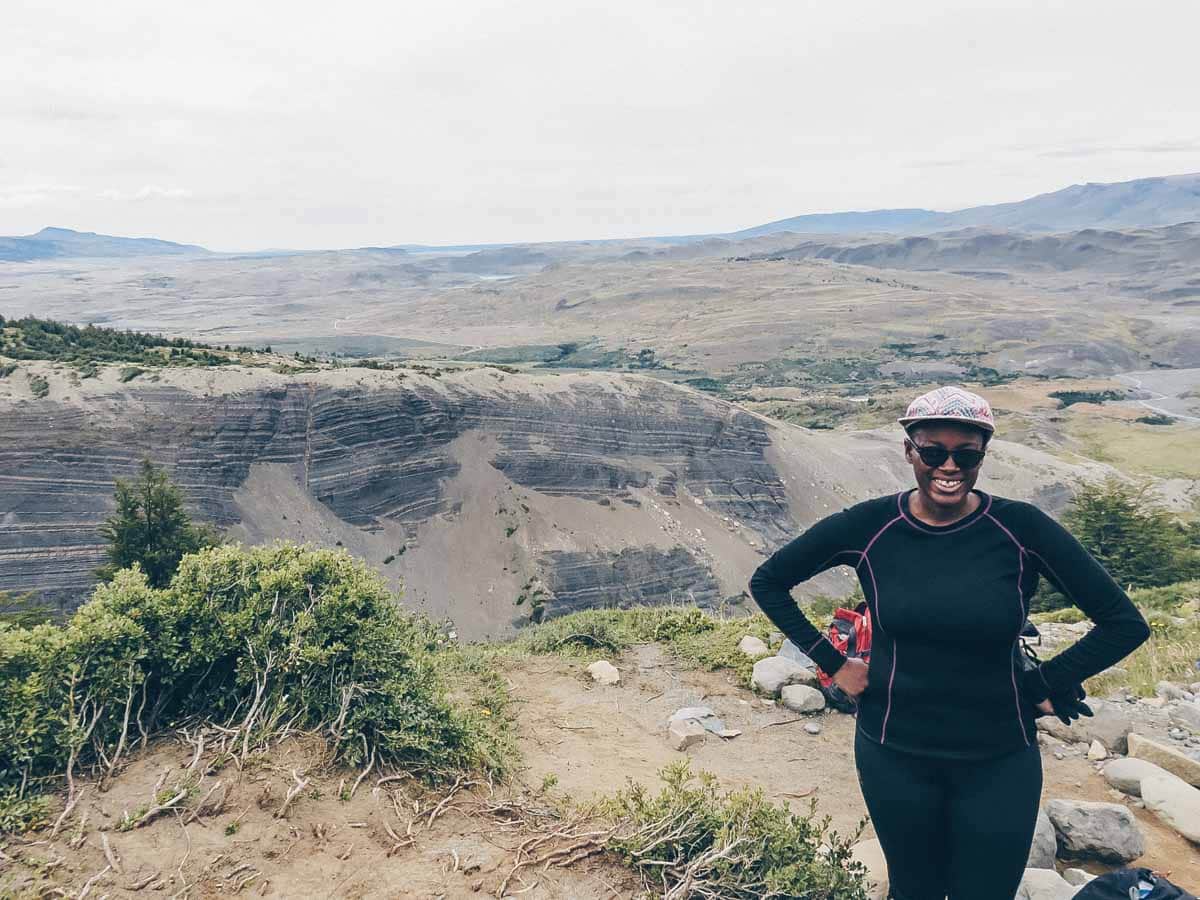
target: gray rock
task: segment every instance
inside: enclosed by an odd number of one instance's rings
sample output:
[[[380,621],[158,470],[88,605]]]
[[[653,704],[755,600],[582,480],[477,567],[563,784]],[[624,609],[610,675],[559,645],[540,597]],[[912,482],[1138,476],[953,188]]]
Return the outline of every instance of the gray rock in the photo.
[[[1081,869],[1075,868],[1066,868],[1062,873],[1063,878],[1072,885],[1077,886],[1081,886],[1097,877]]]
[[[1069,727],[1054,716],[1043,716],[1037,720],[1037,728],[1064,741],[1089,743],[1098,739],[1110,753],[1125,753],[1127,749],[1127,738],[1133,727],[1133,720],[1125,705],[1099,699],[1089,699],[1088,702],[1094,713],[1093,717],[1080,717]]]
[[[619,671],[609,662],[605,660],[600,660],[593,663],[587,667],[587,671],[593,680],[598,683],[608,685],[613,685],[619,683],[620,679]]]
[[[807,668],[812,669],[816,668],[815,662],[789,639],[785,639],[778,654],[781,657],[797,662]]]
[[[1026,868],[1031,869],[1053,869],[1057,851],[1057,839],[1054,827],[1047,815],[1039,810],[1034,837]]]
[[[1074,896],[1077,889],[1052,869],[1031,868],[1027,869],[1013,900],[1068,900]]]
[[[804,725],[805,732],[811,735],[819,735],[822,730],[820,724],[813,722],[809,722]]]
[[[1184,699],[1185,688],[1165,680],[1157,683],[1155,687],[1155,691],[1156,695],[1168,700],[1177,700]]]
[[[1169,775],[1155,775],[1144,778],[1141,786],[1145,806],[1175,831],[1193,843],[1200,844],[1200,790],[1182,783],[1180,779]]]
[[[1150,761],[1171,773],[1176,775],[1194,787],[1200,787],[1200,762],[1174,748],[1149,739],[1141,735],[1134,733],[1129,735],[1129,756]]]
[[[707,732],[695,719],[679,719],[671,722],[668,730],[670,742],[673,748],[680,751],[684,750],[691,746],[704,740]]]
[[[741,640],[739,644],[739,650],[748,657],[752,659],[758,659],[762,657],[768,656],[772,653],[766,643],[756,636],[750,635],[746,635]]]
[[[1148,777],[1162,776],[1176,778],[1183,787],[1191,787],[1185,782],[1153,763],[1146,760],[1134,758],[1118,758],[1106,763],[1101,774],[1108,783],[1122,793],[1137,797],[1141,797],[1141,785],[1143,780]]]
[[[1087,759],[1094,761],[1100,761],[1106,759],[1109,755],[1107,750],[1101,742],[1097,740],[1093,740],[1087,753]]]
[[[1132,861],[1144,853],[1144,839],[1133,815],[1125,806],[1109,803],[1056,799],[1048,802],[1044,808],[1056,831],[1060,856],[1090,859],[1121,863]]]
[[[808,685],[795,684],[784,686],[781,691],[781,701],[783,706],[795,712],[804,713],[818,712],[824,709],[826,705],[825,698],[821,691]]]
[[[777,656],[772,656],[759,660],[754,664],[751,682],[752,689],[759,693],[773,698],[778,697],[783,687],[792,684],[813,684],[817,682],[816,673],[792,660]]]
[[[1167,708],[1172,724],[1178,725],[1200,734],[1200,704],[1193,702],[1182,700],[1168,704]]]
[[[670,717],[670,721],[692,719],[698,720],[716,716],[716,712],[712,708],[705,706],[695,706],[693,707],[684,707],[676,710]]]
[[[711,708],[704,706],[687,707],[677,710],[670,718],[669,722],[684,721],[695,721],[705,730],[723,737],[736,736],[728,734],[725,724],[715,713]]]

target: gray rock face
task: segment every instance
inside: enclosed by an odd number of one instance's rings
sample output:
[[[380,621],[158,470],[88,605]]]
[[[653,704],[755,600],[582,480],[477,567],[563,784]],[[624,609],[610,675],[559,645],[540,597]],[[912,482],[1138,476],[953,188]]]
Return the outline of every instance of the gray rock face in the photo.
[[[543,578],[553,597],[545,606],[544,619],[598,607],[627,607],[637,605],[660,605],[683,601],[704,608],[712,608],[721,598],[720,588],[709,569],[686,549],[677,547],[667,551],[650,548],[627,548],[618,552],[596,553],[553,551],[540,555],[539,562],[544,573]]]
[[[1173,778],[1178,778],[1150,761],[1134,758],[1117,758],[1105,765],[1102,772],[1104,779],[1114,788],[1128,795],[1140,797],[1142,781],[1149,777],[1163,776]],[[1177,779],[1184,787],[1190,787],[1181,779]]]
[[[817,689],[805,684],[793,684],[784,686],[781,690],[781,704],[794,712],[805,713],[819,712],[825,708],[826,704],[824,695]]]
[[[234,495],[256,462],[289,466],[308,493],[346,523],[369,531],[388,521],[414,525],[452,512],[441,485],[461,470],[448,445],[465,432],[481,429],[494,441],[488,462],[519,485],[546,494],[613,502],[630,498],[634,486],[673,496],[678,487],[703,500],[706,508],[752,529],[766,546],[776,544],[794,533],[784,483],[765,455],[771,438],[758,418],[649,379],[639,381],[631,396],[584,383],[549,397],[504,389],[487,391],[462,383],[436,383],[422,376],[388,389],[356,389],[300,379],[243,393],[202,395],[167,386],[133,385],[92,408],[45,401],[6,404],[0,413],[7,434],[21,436],[0,446],[0,590],[38,591],[46,602],[69,606],[85,599],[104,554],[97,527],[112,510],[113,478],[134,476],[143,456],[163,466],[202,519],[227,527],[240,519]],[[714,596],[712,576],[689,554],[616,556],[550,558],[548,564],[564,591],[563,606],[661,600],[671,580],[675,598],[709,602]],[[665,565],[670,573],[657,581],[643,578],[635,596],[601,591],[583,595],[576,587],[607,564],[623,565],[632,578]]]
[[[1076,893],[1076,888],[1053,869],[1031,868],[1026,871],[1014,900],[1068,900]]]
[[[1045,804],[1045,811],[1056,829],[1060,856],[1124,863],[1132,861],[1144,853],[1144,840],[1136,821],[1128,809],[1118,804],[1056,799]]]
[[[1056,716],[1043,716],[1037,719],[1037,728],[1062,740],[1089,743],[1097,739],[1109,752],[1125,753],[1127,749],[1127,739],[1134,726],[1132,719],[1120,704],[1098,699],[1089,698],[1087,702],[1094,712],[1094,717],[1080,717],[1070,726],[1065,725]]]
[[[759,693],[772,698],[778,698],[783,687],[792,684],[812,684],[816,679],[815,673],[795,662],[778,656],[764,658],[754,664],[751,682],[752,689]]]
[[[1045,812],[1039,811],[1032,845],[1026,868],[1031,869],[1053,869],[1057,852],[1057,836],[1053,825]]]
[[[1143,779],[1141,787],[1146,807],[1177,832],[1192,843],[1200,845],[1200,790],[1185,784],[1179,779],[1169,775],[1152,775]]]

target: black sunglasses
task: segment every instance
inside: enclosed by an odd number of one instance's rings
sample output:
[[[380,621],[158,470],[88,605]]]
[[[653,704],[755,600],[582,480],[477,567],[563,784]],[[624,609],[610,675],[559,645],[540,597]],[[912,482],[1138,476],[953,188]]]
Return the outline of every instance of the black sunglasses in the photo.
[[[972,448],[959,448],[951,450],[936,445],[928,446],[917,445],[915,442],[909,441],[910,445],[914,448],[925,465],[935,469],[945,463],[947,459],[952,457],[957,467],[963,470],[969,470],[978,467],[986,456],[986,451]]]

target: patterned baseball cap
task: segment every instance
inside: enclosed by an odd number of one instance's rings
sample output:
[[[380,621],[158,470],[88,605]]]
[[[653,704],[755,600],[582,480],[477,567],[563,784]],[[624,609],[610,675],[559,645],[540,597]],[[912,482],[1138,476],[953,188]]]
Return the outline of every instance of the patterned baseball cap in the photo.
[[[935,389],[922,395],[911,402],[905,415],[897,421],[907,430],[915,422],[932,420],[961,422],[979,427],[990,433],[994,432],[995,424],[992,411],[986,399],[978,395],[955,386],[948,386]]]

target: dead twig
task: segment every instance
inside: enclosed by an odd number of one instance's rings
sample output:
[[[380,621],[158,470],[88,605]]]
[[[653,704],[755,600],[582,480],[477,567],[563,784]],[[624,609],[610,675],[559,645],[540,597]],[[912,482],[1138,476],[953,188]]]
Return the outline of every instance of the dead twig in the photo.
[[[119,857],[115,852],[112,847],[107,833],[101,831],[101,842],[104,855],[110,867],[116,874],[120,875],[124,873],[119,862]]]
[[[283,803],[278,811],[274,815],[275,818],[281,818],[285,816],[290,806],[299,794],[309,786],[310,779],[302,779],[297,771],[293,770],[294,786],[289,790]]]

